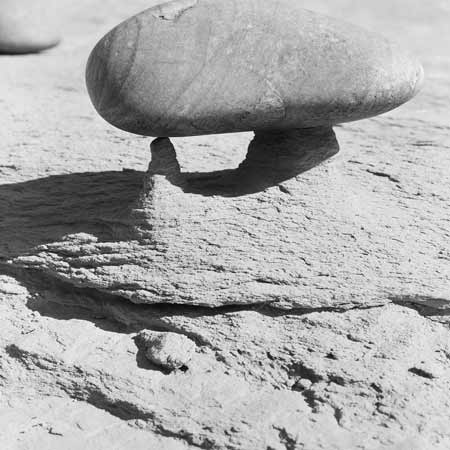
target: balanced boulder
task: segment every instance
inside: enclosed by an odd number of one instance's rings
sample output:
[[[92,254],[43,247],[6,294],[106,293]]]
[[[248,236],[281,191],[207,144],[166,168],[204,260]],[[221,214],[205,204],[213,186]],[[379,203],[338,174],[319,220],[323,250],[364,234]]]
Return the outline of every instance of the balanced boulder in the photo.
[[[352,25],[301,8],[294,0],[177,0],[147,10],[123,22],[101,39],[92,52],[87,65],[87,85],[93,103],[100,115],[114,126],[136,134],[154,136],[184,136],[257,130],[324,127],[378,115],[401,105],[416,94],[423,78],[423,70],[419,63],[382,37]]]

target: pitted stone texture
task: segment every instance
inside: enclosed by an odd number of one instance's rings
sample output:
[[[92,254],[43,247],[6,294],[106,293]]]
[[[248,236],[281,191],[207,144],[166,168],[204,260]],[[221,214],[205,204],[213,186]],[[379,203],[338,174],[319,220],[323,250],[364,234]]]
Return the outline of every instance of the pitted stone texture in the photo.
[[[138,438],[137,431],[141,430],[162,440],[161,447],[184,443],[190,448],[228,448],[235,450],[270,448],[285,450],[287,441],[291,448],[316,448],[377,450],[394,448],[423,449],[445,449],[450,443],[450,434],[448,429],[450,330],[410,309],[395,305],[342,312],[278,313],[269,308],[213,312],[200,308],[139,306],[106,296],[94,298],[82,290],[67,291],[67,287],[24,275],[23,280],[29,291],[28,299],[21,294],[8,298],[0,293],[1,348],[0,409],[8,404],[23,417],[20,406],[34,398],[56,404],[55,397],[77,400],[71,406],[82,413],[88,404],[107,413],[99,425],[100,443],[111,439]],[[195,338],[199,346],[187,371],[162,372],[143,361],[133,340],[134,332],[141,330],[162,329]],[[68,436],[77,420],[72,414],[65,422],[47,410],[45,415],[38,411],[45,429]],[[121,437],[105,430],[108,423],[115,424],[119,418],[131,428]],[[24,434],[25,439],[32,439],[32,419]],[[168,437],[176,438],[175,442],[164,442]],[[138,448],[148,448],[138,441]]]
[[[349,24],[301,8],[300,2],[288,0],[228,0],[218,2],[214,0],[176,0],[145,11],[118,25],[99,42],[89,58],[86,74],[87,86],[94,105],[103,118],[118,128],[137,134],[155,136],[185,136],[269,129],[307,128],[353,121],[377,115],[397,107],[413,97],[422,85],[423,70],[419,63],[382,37]]]

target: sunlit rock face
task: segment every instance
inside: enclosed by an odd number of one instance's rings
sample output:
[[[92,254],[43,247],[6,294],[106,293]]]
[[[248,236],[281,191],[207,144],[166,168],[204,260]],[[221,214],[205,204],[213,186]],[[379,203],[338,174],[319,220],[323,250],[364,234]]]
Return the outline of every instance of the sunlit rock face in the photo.
[[[87,84],[91,98],[100,115],[115,126],[133,133],[154,136],[182,136],[270,129],[304,128],[330,125],[362,119],[389,111],[412,98],[421,86],[423,71],[419,63],[382,37],[353,25],[302,9],[297,2],[290,0],[257,1],[253,0],[177,0],[147,10],[123,22],[101,39],[90,56],[87,68]]]

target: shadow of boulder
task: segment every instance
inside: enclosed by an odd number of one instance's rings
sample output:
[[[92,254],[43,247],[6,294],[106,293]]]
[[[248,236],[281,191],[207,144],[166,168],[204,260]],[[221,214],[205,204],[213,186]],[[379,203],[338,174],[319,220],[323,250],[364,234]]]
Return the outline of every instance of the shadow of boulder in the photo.
[[[77,233],[85,233],[93,235],[102,241],[110,240],[114,233],[114,227],[121,227],[120,216],[123,211],[136,200],[141,189],[144,173],[130,170],[116,171],[93,173],[79,173],[60,175],[13,184],[0,185],[0,259],[6,259],[27,253],[36,246],[60,240],[65,236]]]

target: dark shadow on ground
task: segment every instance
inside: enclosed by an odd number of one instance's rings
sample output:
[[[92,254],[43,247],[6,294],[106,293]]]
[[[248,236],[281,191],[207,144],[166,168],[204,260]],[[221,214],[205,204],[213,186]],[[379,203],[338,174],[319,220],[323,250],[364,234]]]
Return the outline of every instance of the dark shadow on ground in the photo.
[[[421,314],[422,316],[427,317],[450,316],[450,298],[448,299],[427,296],[415,295],[406,295],[402,296],[390,296],[389,299],[395,304],[400,306],[412,308]]]
[[[199,345],[206,345],[204,338],[174,325],[176,316],[193,319],[199,317],[220,315],[242,311],[256,311],[272,317],[288,314],[302,315],[317,311],[338,311],[332,308],[285,310],[269,304],[238,305],[215,308],[196,306],[167,304],[137,305],[128,300],[92,289],[82,289],[39,271],[14,267],[6,263],[8,259],[38,251],[35,247],[61,240],[70,235],[84,233],[104,242],[114,242],[126,235],[130,224],[129,211],[136,206],[143,190],[145,176],[143,172],[126,170],[121,172],[82,173],[53,176],[47,178],[0,186],[0,273],[10,274],[24,284],[32,294],[27,305],[32,311],[60,320],[88,320],[104,330],[125,333],[137,333],[143,329],[180,332],[190,337]],[[250,144],[247,156],[239,168],[209,173],[181,173],[175,151],[169,139],[156,139],[152,145],[152,158],[148,175],[161,175],[187,192],[204,196],[239,196],[259,192],[304,173],[338,152],[339,148],[333,129],[293,130],[281,133],[258,133]],[[148,369],[160,370],[148,362],[140,347],[137,356],[137,364]]]
[[[142,186],[144,173],[130,170],[120,172],[116,171],[93,173],[80,173],[61,175],[13,184],[0,185],[0,260],[27,253],[36,246],[60,240],[67,235],[78,233],[87,233],[97,236],[99,240],[109,240],[114,232],[114,227],[122,226],[119,219],[121,213],[136,201]]]
[[[130,221],[129,212],[136,205],[143,187],[145,173],[131,170],[90,173],[79,173],[60,175],[13,184],[0,185],[0,261],[27,254],[37,246],[61,240],[65,236],[81,233],[92,235],[102,242],[111,242],[128,238]],[[164,138],[157,139],[151,144],[152,160],[149,167],[149,175],[156,174],[165,176],[170,182],[182,188],[185,192],[197,195],[234,197],[257,193],[306,172],[337,153],[340,149],[332,128],[315,128],[307,130],[292,130],[284,132],[257,133],[250,144],[245,160],[235,169],[204,173],[180,172],[175,150],[170,141]]]
[[[32,294],[27,303],[28,308],[44,316],[60,320],[69,320],[74,319],[90,321],[103,330],[129,334],[137,333],[143,329],[150,329],[156,331],[165,331],[180,332],[172,324],[171,319],[177,317],[188,317],[193,319],[203,317],[238,313],[242,311],[256,311],[261,314],[272,317],[278,317],[286,315],[303,315],[315,312],[342,312],[346,309],[334,308],[308,308],[286,309],[277,308],[276,304],[264,303],[259,304],[222,306],[213,308],[204,306],[161,303],[153,304],[136,304],[122,297],[90,288],[80,288],[34,269],[22,269],[0,264],[0,274],[11,276],[18,280]],[[200,345],[205,344],[200,337],[194,335],[189,336]]]
[[[171,183],[182,188],[187,193],[210,196],[237,197],[257,193],[305,173],[338,153],[339,147],[334,131],[329,127],[323,128],[300,129],[271,132],[256,132],[254,139],[250,142],[245,160],[237,168],[233,169],[202,173],[198,172],[188,173],[180,171],[175,149],[168,138],[158,138],[151,143],[152,161],[149,167],[149,174],[164,175]]]

